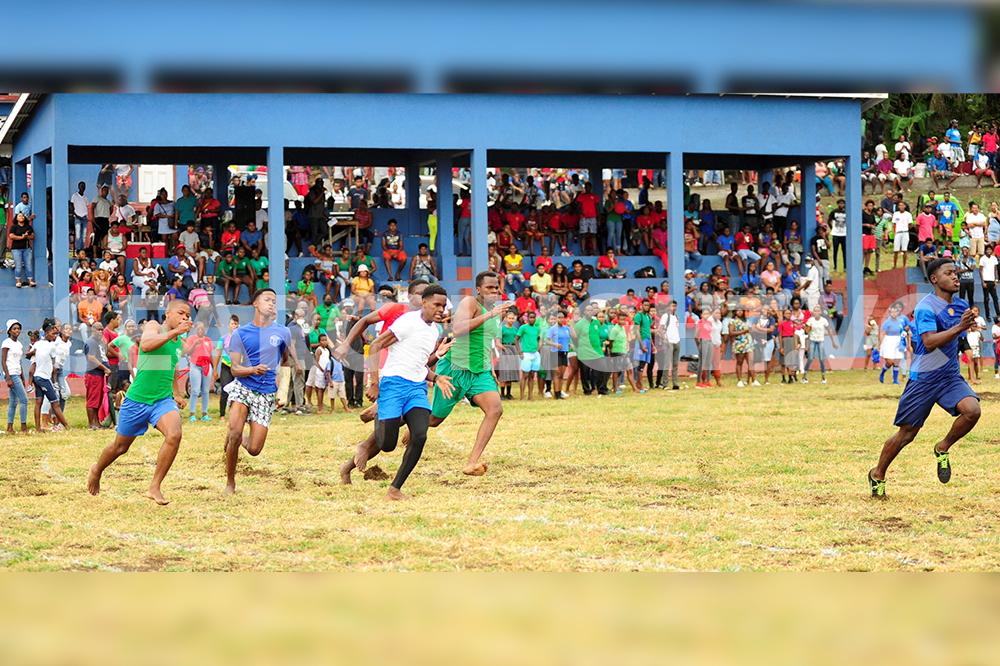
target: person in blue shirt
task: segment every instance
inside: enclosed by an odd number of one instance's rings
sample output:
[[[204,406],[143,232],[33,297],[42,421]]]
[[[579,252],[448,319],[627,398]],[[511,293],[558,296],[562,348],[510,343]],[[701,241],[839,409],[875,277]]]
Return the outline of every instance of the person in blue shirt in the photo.
[[[229,355],[234,381],[222,388],[229,394],[229,419],[225,443],[227,476],[226,495],[235,493],[235,471],[241,445],[251,456],[257,456],[264,447],[275,403],[277,369],[279,365],[288,365],[289,355],[295,363],[295,372],[301,372],[291,341],[291,335],[288,328],[275,323],[277,296],[270,288],[257,291],[253,296],[254,317],[251,323],[236,330],[229,340]],[[249,436],[243,434],[243,429],[248,420],[250,427]]]
[[[32,212],[32,207],[29,196],[27,192],[23,192],[21,195],[21,201],[14,206],[13,213],[14,219],[20,213],[24,214],[28,222],[32,222],[36,217]]]
[[[957,179],[959,174],[952,170],[948,161],[939,150],[933,159],[929,160],[930,174],[934,182],[936,188],[942,187],[939,183],[939,178],[949,179],[945,186],[948,187]]]
[[[919,302],[914,311],[913,361],[908,382],[900,398],[894,424],[899,430],[886,440],[877,464],[868,474],[872,496],[879,499],[886,499],[885,478],[889,466],[903,448],[915,439],[935,403],[956,418],[946,436],[934,446],[938,480],[947,484],[951,477],[949,453],[951,446],[971,431],[981,417],[979,398],[962,377],[958,357],[958,340],[975,322],[975,315],[966,302],[954,296],[960,288],[956,265],[950,259],[938,259],[929,266],[928,271],[934,291]]]
[[[901,315],[902,309],[900,304],[896,303],[889,307],[888,318],[883,322],[879,333],[880,343],[879,351],[883,363],[883,367],[878,380],[883,384],[886,371],[892,368],[893,384],[899,384],[899,370],[900,361],[905,357],[906,343],[906,332],[910,322],[906,317]]]
[[[950,192],[945,191],[944,194],[944,200],[938,203],[936,210],[939,222],[942,228],[942,233],[945,239],[953,238],[953,227],[958,221],[959,206],[950,198]]]
[[[569,396],[562,391],[562,383],[564,374],[569,363],[568,359],[571,337],[571,328],[566,324],[567,314],[563,309],[556,314],[556,324],[549,329],[547,336],[548,343],[555,357],[554,368],[553,395],[555,399],[563,399]]]
[[[240,244],[244,246],[248,255],[250,254],[253,247],[255,246],[264,252],[263,239],[263,235],[262,231],[258,230],[256,224],[256,220],[248,220],[247,227],[240,235]]]

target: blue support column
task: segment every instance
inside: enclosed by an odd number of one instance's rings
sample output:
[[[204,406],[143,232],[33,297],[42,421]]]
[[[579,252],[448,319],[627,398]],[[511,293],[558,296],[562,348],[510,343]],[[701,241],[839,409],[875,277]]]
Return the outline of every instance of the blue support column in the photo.
[[[34,279],[40,285],[47,286],[49,273],[48,266],[48,245],[46,193],[47,182],[46,171],[47,161],[45,155],[37,153],[31,156],[32,185],[31,189],[32,211],[36,216],[33,225],[35,236],[32,246]]]
[[[268,182],[267,186],[268,210],[268,225],[267,242],[270,267],[269,286],[276,292],[278,308],[278,323],[284,323],[285,317],[286,288],[285,284],[286,246],[284,223],[284,183],[283,170],[284,150],[283,146],[269,146],[267,153]]]
[[[12,207],[19,203],[21,192],[28,192],[27,181],[27,161],[13,164],[12,173],[12,182],[9,194]]]
[[[181,188],[186,184],[188,184],[188,165],[175,165],[175,190],[172,194],[172,198],[175,200],[181,197]]]
[[[409,164],[405,166],[405,196],[407,213],[409,220],[408,234],[412,236],[418,236],[424,233],[425,225],[421,219],[420,206],[420,168],[418,164]],[[409,272],[406,270],[402,273],[408,276]]]
[[[454,238],[454,208],[451,204],[453,196],[453,186],[452,179],[453,161],[450,155],[441,155],[436,158],[435,168],[438,208],[437,212],[438,222],[438,231],[435,247],[440,258],[439,268],[441,280],[457,280],[457,265]]]
[[[862,208],[860,156],[857,151],[845,158],[845,198],[847,213],[847,242],[845,263],[847,290],[844,306],[847,328],[846,333],[841,346],[849,356],[854,356],[861,352],[864,325],[866,317],[864,299],[863,250],[862,246],[861,217]]]
[[[63,322],[72,322],[69,298],[69,269],[70,259],[68,203],[70,198],[68,152],[66,144],[55,143],[52,148],[51,157],[52,173],[53,229],[52,247],[53,283],[53,304],[55,316]]]
[[[805,252],[810,253],[811,240],[816,234],[816,200],[815,161],[812,160],[801,166],[802,177],[800,185],[801,217],[802,221],[800,225]]]
[[[668,153],[666,157],[666,204],[668,228],[669,288],[672,299],[677,300],[679,312],[685,312],[684,283],[685,260],[684,255],[684,212],[683,189],[683,153],[677,153]]]
[[[471,235],[472,247],[472,276],[489,269],[487,240],[488,232],[488,205],[487,174],[487,152],[485,148],[475,148],[471,154],[471,183],[472,231]],[[442,205],[451,205],[451,198]],[[448,178],[452,174],[449,169]]]

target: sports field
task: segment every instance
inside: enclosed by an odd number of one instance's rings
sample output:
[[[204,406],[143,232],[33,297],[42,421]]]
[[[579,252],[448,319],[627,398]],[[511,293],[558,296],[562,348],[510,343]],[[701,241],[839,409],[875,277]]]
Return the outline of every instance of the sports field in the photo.
[[[953,480],[947,487],[937,483],[931,447],[951,421],[943,411],[935,411],[922,434],[890,470],[887,503],[871,501],[865,477],[890,429],[901,387],[878,384],[872,372],[832,372],[829,384],[675,392],[525,403],[510,402],[484,459],[491,465],[487,476],[474,478],[459,474],[479,421],[479,410],[462,404],[442,427],[431,431],[424,456],[404,489],[413,499],[395,504],[383,500],[389,480],[355,480],[351,487],[340,486],[338,468],[368,429],[354,415],[277,417],[263,454],[254,460],[241,451],[237,496],[224,496],[223,429],[219,423],[186,423],[180,453],[163,487],[172,504],[161,508],[144,498],[161,438],[158,432],[143,438],[104,474],[102,494],[95,498],[85,492],[85,473],[110,436],[78,429],[68,434],[0,437],[0,567],[15,570],[994,570],[1000,566],[996,524],[1000,514],[994,410],[1000,383],[988,378],[979,388],[984,414],[975,431],[952,450]],[[392,476],[400,459],[399,451],[372,461]],[[67,410],[74,426],[85,426],[82,402],[74,398]]]

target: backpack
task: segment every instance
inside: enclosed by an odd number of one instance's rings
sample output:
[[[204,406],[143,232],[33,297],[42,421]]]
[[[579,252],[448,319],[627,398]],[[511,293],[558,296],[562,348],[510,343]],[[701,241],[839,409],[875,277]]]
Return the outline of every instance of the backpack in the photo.
[[[656,270],[651,266],[646,266],[634,272],[634,278],[656,278]]]
[[[582,278],[588,281],[595,279],[595,271],[593,266],[589,265],[584,265],[582,269]]]

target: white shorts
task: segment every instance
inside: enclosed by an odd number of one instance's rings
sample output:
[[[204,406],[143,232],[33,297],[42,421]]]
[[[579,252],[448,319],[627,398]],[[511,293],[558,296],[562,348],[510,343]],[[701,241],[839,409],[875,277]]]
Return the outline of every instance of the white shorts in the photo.
[[[227,384],[224,388],[228,395],[228,405],[237,402],[248,407],[248,422],[256,423],[266,428],[270,428],[271,418],[275,408],[275,394],[264,394],[255,392],[247,388],[238,379]]]
[[[309,369],[305,385],[310,387],[323,389],[326,388],[325,373],[321,372],[318,366],[315,365]]]
[[[896,232],[894,239],[894,251],[899,252],[904,252],[908,251],[909,241],[909,232]]]
[[[886,335],[883,339],[880,349],[880,354],[881,358],[889,360],[899,360],[903,358],[903,352],[900,348],[900,336],[894,336]]]

